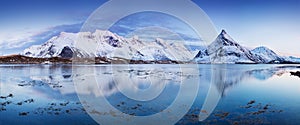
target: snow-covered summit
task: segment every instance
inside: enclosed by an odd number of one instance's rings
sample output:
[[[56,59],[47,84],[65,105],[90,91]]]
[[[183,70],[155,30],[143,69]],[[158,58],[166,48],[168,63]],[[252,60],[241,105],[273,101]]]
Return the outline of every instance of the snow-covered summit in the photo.
[[[240,45],[236,42],[229,36],[225,30],[222,30],[222,31],[215,41],[210,44],[207,48],[207,52],[209,57],[210,57],[212,63],[235,63],[239,62],[244,63],[255,63],[256,60],[252,57],[251,52],[246,48]]]
[[[283,57],[278,55],[272,50],[266,47],[260,47],[250,50],[248,48],[241,45],[237,42],[224,30],[217,36],[216,40],[205,48],[200,50],[197,55],[189,50],[184,44],[183,42],[171,42],[158,38],[151,42],[142,41],[137,35],[132,38],[125,38],[109,31],[97,30],[94,32],[85,32],[71,33],[63,32],[58,35],[53,37],[43,44],[41,45],[35,45],[24,50],[21,55],[38,58],[47,58],[56,57],[67,58],[78,57],[82,58],[91,57],[119,58],[131,60],[158,61],[158,60],[189,61],[194,60],[199,63],[293,63],[295,62],[300,63],[300,59],[289,57]]]
[[[252,50],[251,52],[257,56],[262,58],[260,59],[264,61],[264,63],[268,63],[273,61],[276,62],[282,62],[283,60],[283,58],[278,55],[272,50],[266,47],[263,46],[259,47],[258,47]]]
[[[248,48],[241,45],[236,42],[225,30],[221,30],[223,31],[217,36],[216,40],[211,43],[205,50],[200,50],[198,54],[196,55],[195,60],[196,62],[201,63],[208,63],[206,62],[213,63],[274,63],[289,62],[286,60],[284,60],[284,58],[278,55],[273,51],[269,49],[266,47],[259,47],[253,50],[249,50]]]
[[[94,32],[89,32],[69,33],[63,32],[59,35],[52,38],[43,44],[41,45],[35,45],[29,48],[25,49],[21,55],[32,57],[41,58],[59,57],[66,58],[72,58],[73,56],[80,57],[96,57],[117,58],[121,58],[135,60],[160,60],[189,61],[193,59],[194,55],[187,49],[183,43],[175,42],[168,42],[162,39],[157,39],[152,42],[145,42],[141,40],[136,36],[132,38],[125,38],[109,31],[97,30]]]

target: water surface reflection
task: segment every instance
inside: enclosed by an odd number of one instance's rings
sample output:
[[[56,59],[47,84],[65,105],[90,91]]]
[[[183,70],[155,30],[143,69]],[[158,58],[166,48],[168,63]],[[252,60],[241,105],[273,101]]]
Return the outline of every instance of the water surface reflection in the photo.
[[[117,118],[124,117],[128,121],[141,116],[139,122],[147,120],[146,116],[153,116],[157,114],[164,113],[157,123],[167,123],[168,120],[175,121],[179,124],[196,124],[243,123],[282,123],[286,124],[299,123],[298,116],[300,107],[294,103],[299,103],[300,99],[296,94],[300,93],[299,77],[289,75],[291,71],[295,72],[300,70],[299,66],[291,65],[184,65],[180,66],[176,65],[102,65],[89,66],[85,65],[1,65],[0,68],[1,75],[0,79],[1,85],[0,97],[1,104],[0,108],[1,124],[41,124],[41,122],[48,124],[61,124],[65,123],[80,124],[97,124],[103,118],[113,117]],[[275,119],[280,117],[287,117],[288,120]],[[105,101],[111,106],[103,105],[101,101]],[[169,109],[175,102],[176,108]],[[106,110],[111,108],[121,112]],[[106,123],[111,123],[111,121],[106,121]],[[114,123],[119,121],[114,120]],[[179,97],[183,99],[176,99]]]

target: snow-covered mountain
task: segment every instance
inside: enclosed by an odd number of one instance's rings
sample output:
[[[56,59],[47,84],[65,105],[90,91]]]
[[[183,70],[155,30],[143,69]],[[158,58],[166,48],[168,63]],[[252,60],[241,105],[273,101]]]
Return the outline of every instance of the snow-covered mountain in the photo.
[[[247,48],[239,44],[228,35],[225,30],[222,30],[221,34],[217,37],[215,41],[210,44],[206,49],[198,51],[200,52],[195,56],[195,61],[199,63],[275,63],[294,62],[299,60],[293,60],[289,58],[289,60],[278,55],[273,51],[269,49],[266,47],[259,47],[252,50],[250,50]]]
[[[280,56],[275,53],[275,52],[270,49],[266,47],[261,46],[263,47],[258,47],[252,50],[251,49],[252,54],[253,54],[257,57],[259,57],[262,61],[263,63],[267,63],[274,62],[275,64],[276,60],[278,62],[282,62],[285,60]]]
[[[161,39],[157,39],[153,42],[148,42],[142,41],[136,37],[127,39],[117,35],[109,31],[96,30],[94,33],[89,32],[69,33],[62,32],[59,36],[55,36],[42,45],[36,45],[24,50],[21,55],[32,57],[41,58],[60,57],[65,58],[70,58],[74,56],[79,57],[96,57],[117,58],[121,58],[133,60],[164,60],[185,61],[189,61],[193,59],[194,55],[187,49],[183,43],[165,41]]]
[[[287,62],[300,63],[300,58],[292,57],[294,56],[291,56],[287,57],[283,57],[283,59]]]
[[[43,44],[41,45],[35,45],[24,50],[20,55],[37,58],[48,58],[55,57],[68,58],[77,57],[81,58],[92,57],[103,57],[112,59],[115,58],[119,58],[131,60],[158,61],[172,60],[173,61],[194,61],[198,63],[296,63],[300,63],[300,59],[293,57],[283,57],[278,55],[273,51],[265,47],[259,47],[251,50],[239,44],[228,35],[224,29],[212,43],[197,53],[192,52],[185,46],[183,42],[176,42],[166,41],[158,38],[154,41],[150,42],[142,41],[136,36],[132,38],[125,38],[113,33],[109,31],[96,30],[95,32],[89,32],[69,33],[63,32],[59,35],[52,38]]]
[[[207,50],[207,54],[210,56],[212,64],[213,63],[234,63],[239,62],[252,63],[257,60],[254,58],[253,57],[250,51],[246,48],[240,45],[236,42],[227,34],[225,30],[222,30],[221,34],[217,37],[217,39],[208,46]]]

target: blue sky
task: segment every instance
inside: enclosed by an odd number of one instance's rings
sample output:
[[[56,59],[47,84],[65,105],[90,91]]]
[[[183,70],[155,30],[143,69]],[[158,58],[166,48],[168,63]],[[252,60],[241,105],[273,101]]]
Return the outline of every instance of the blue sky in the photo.
[[[216,27],[218,31],[224,29],[237,41],[243,45],[248,46],[252,48],[263,45],[275,50],[278,53],[286,55],[292,55],[300,57],[300,24],[300,0],[194,0],[194,2],[206,12]],[[29,46],[43,43],[53,36],[58,34],[63,31],[66,32],[78,32],[83,23],[93,11],[103,4],[107,0],[1,0],[0,5],[0,55],[18,53]],[[123,20],[118,23],[120,25],[116,25],[110,29],[114,31],[120,30],[118,34],[123,35],[133,31],[138,26],[149,26],[152,24],[159,27],[163,26],[174,31],[183,37],[190,40],[195,40],[193,34],[186,25],[172,17],[152,13],[148,14],[137,14]],[[147,19],[147,21],[131,20],[137,18],[143,20]],[[119,26],[123,26],[121,31]]]

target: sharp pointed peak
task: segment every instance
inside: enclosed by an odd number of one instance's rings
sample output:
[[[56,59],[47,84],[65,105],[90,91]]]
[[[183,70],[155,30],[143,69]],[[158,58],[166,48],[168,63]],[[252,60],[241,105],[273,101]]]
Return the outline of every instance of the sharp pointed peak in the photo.
[[[217,38],[218,40],[219,38],[219,42],[227,42],[236,43],[237,44],[237,42],[234,42],[236,41],[232,38],[231,37],[227,32],[223,29]]]
[[[223,29],[222,28],[221,34],[227,34],[227,32]]]

